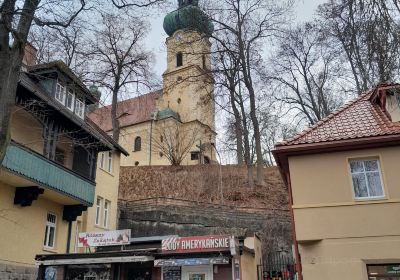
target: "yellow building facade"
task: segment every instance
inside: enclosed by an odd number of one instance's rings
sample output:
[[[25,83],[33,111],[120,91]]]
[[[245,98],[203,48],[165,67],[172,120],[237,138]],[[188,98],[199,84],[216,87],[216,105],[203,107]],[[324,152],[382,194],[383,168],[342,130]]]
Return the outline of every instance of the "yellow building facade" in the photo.
[[[34,258],[38,254],[56,254],[76,251],[76,232],[81,231],[116,230],[120,153],[125,151],[99,128],[85,118],[86,113],[77,110],[79,102],[91,104],[95,98],[89,90],[72,81],[74,77],[65,72],[65,65],[57,62],[46,65],[33,65],[21,74],[21,80],[17,93],[17,103],[13,111],[11,127],[11,141],[0,169],[0,279],[36,279],[38,273]],[[98,224],[96,226],[96,207],[97,197],[104,201],[100,206]],[[31,73],[41,73],[43,80],[32,78]],[[103,209],[107,200],[107,210]]]
[[[390,115],[386,101],[392,97],[388,94],[393,92],[394,96],[398,95],[397,86],[382,85],[352,102],[310,129],[276,146],[275,155],[291,191],[293,220],[298,260],[301,264],[303,280],[322,279],[375,280],[400,280],[400,225],[397,221],[400,208],[400,191],[399,187],[400,177],[397,166],[400,159],[400,148],[398,140],[400,136],[400,124]]]

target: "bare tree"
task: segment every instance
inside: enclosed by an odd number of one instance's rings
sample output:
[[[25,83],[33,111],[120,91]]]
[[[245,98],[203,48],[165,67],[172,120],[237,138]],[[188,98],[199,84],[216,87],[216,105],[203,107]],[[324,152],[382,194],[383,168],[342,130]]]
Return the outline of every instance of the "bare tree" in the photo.
[[[151,76],[149,71],[150,67],[151,55],[142,49],[142,41],[147,33],[146,23],[137,18],[129,17],[124,18],[121,16],[117,17],[114,15],[103,15],[102,29],[96,33],[96,40],[91,48],[91,54],[95,62],[94,70],[94,81],[110,92],[112,100],[111,109],[111,116],[114,140],[119,141],[120,129],[118,111],[118,103],[122,93],[128,90],[133,86],[143,85],[150,86]]]
[[[399,63],[399,51],[400,47],[398,18],[399,14],[399,3],[397,0],[393,1],[375,0],[359,1],[353,0],[330,0],[329,2],[320,6],[318,11],[319,19],[319,24],[325,28],[324,32],[336,40],[333,44],[339,46],[345,55],[353,77],[357,92],[361,93],[377,83],[392,80],[398,77]]]
[[[33,22],[40,26],[51,26],[68,27],[82,11],[85,11],[88,7],[86,0],[74,0],[70,1],[52,0],[3,0],[0,5],[0,111],[0,163],[3,160],[6,148],[10,140],[11,111],[15,101],[17,86],[26,44],[29,32]],[[143,7],[162,2],[164,0],[112,0],[113,5],[118,8]]]
[[[276,90],[282,93],[278,98],[300,114],[301,118],[305,118],[308,124],[314,124],[328,115],[342,103],[343,96],[334,93],[334,84],[340,80],[340,65],[337,60],[338,54],[327,47],[319,29],[313,24],[307,23],[288,31],[286,36],[281,39],[278,51],[271,60],[271,65],[272,73],[264,75],[278,83]]]
[[[156,151],[167,158],[171,165],[177,166],[181,164],[192,148],[199,139],[198,129],[194,128],[190,124],[186,125],[174,120],[170,120],[161,120],[156,122],[155,130],[152,138],[152,142],[154,146]]]
[[[257,184],[263,184],[264,174],[263,170],[264,164],[261,141],[260,127],[257,115],[257,89],[255,84],[257,80],[257,74],[263,63],[261,49],[262,44],[266,43],[266,39],[275,36],[285,22],[285,15],[290,4],[289,2],[278,5],[277,1],[254,0],[226,0],[221,6],[221,12],[213,18],[218,27],[217,30],[221,30],[229,32],[234,43],[228,46],[221,40],[222,45],[226,47],[225,51],[234,55],[237,59],[239,67],[240,75],[249,97],[249,114],[254,135],[255,149],[257,165]],[[218,42],[218,35],[222,32],[216,32],[214,36]]]

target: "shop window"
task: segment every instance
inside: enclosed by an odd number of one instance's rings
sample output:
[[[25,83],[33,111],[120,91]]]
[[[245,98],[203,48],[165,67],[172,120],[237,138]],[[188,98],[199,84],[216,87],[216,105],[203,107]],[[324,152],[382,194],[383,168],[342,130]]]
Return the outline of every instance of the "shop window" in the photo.
[[[45,231],[44,246],[47,248],[53,248],[55,247],[56,227],[56,219],[57,221],[56,215],[52,214],[53,213],[48,213],[47,215],[47,219]]]
[[[183,54],[182,52],[178,52],[176,56],[176,63],[177,67],[183,66]]]
[[[140,151],[141,151],[141,136],[140,138],[139,136],[135,138],[134,145],[134,150],[135,152]]]
[[[59,83],[57,83],[56,88],[55,99],[62,104],[65,105],[66,95],[66,87]]]
[[[377,265],[367,265],[368,275],[368,279],[371,280],[396,280],[400,278],[400,264],[381,264]]]
[[[369,199],[380,198],[384,197],[384,193],[382,180],[380,168],[379,160],[371,159],[365,160],[350,160],[350,168],[352,179],[354,193],[355,199]]]

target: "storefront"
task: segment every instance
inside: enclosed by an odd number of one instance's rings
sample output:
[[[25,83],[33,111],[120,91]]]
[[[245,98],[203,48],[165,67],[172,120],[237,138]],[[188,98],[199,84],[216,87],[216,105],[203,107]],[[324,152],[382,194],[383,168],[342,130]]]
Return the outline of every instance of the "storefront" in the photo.
[[[261,262],[261,245],[257,236],[242,238],[224,235],[210,236],[179,237],[175,236],[162,237],[132,238],[127,245],[115,247],[98,247],[96,253],[52,255],[38,255],[36,259],[39,269],[39,280],[178,280],[257,280],[257,267]]]

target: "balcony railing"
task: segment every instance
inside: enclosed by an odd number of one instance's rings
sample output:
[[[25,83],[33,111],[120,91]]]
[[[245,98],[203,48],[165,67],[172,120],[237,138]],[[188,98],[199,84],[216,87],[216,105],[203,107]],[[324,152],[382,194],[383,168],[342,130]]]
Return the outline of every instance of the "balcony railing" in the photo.
[[[58,164],[27,148],[13,142],[8,146],[5,158],[2,163],[3,168],[15,174],[31,181],[43,188],[52,190],[77,200],[81,203],[87,206],[93,205],[95,192],[95,183]]]

